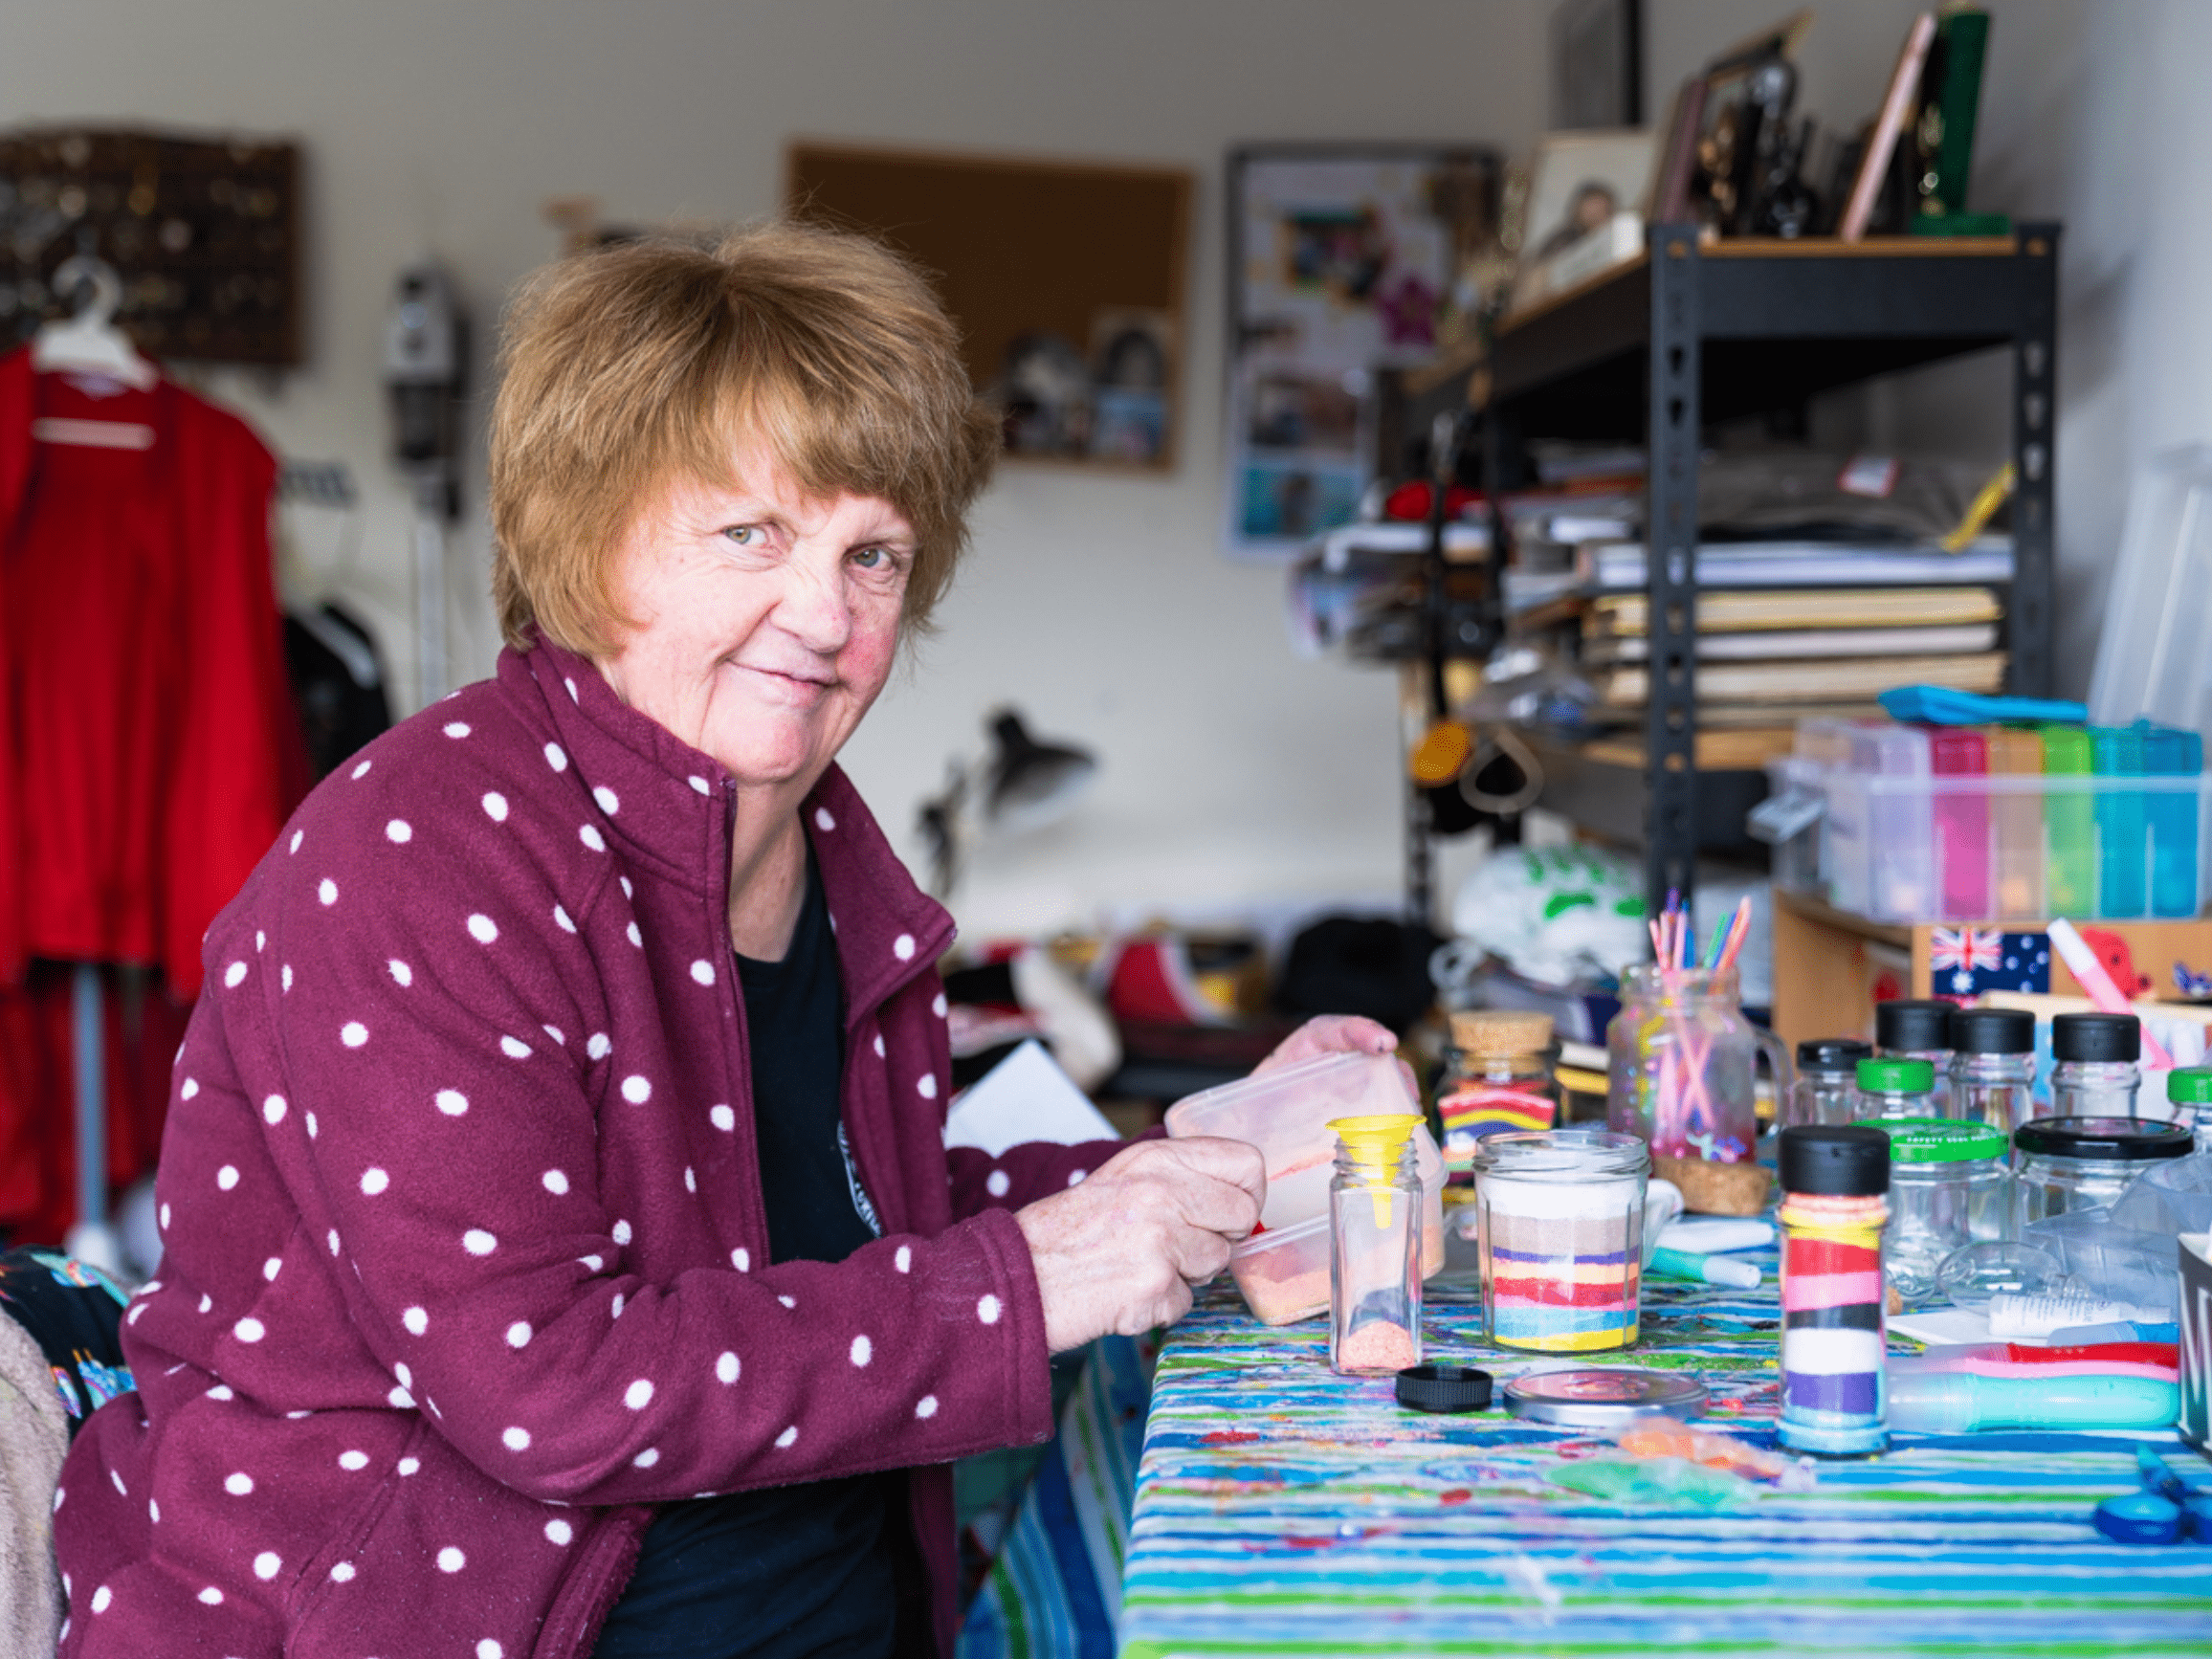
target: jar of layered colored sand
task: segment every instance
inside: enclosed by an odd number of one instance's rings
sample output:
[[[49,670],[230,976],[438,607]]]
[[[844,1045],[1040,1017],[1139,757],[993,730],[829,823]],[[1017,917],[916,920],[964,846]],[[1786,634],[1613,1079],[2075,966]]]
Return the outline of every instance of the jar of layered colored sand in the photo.
[[[1891,1139],[1881,1129],[1864,1123],[1842,1126],[1790,1126],[1780,1132],[1778,1170],[1784,1196],[1780,1206],[1782,1329],[1779,1359],[1782,1399],[1776,1437],[1785,1448],[1825,1456],[1863,1456],[1882,1451],[1888,1444],[1885,1386],[1885,1307],[1882,1243],[1891,1181]]]
[[[1640,1137],[1590,1129],[1566,1128],[1538,1133],[1492,1135],[1479,1141],[1475,1161],[1479,1272],[1487,1339],[1495,1345],[1548,1352],[1580,1353],[1626,1347],[1639,1337],[1641,1238],[1650,1156]]]
[[[1331,1364],[1336,1371],[1355,1374],[1395,1373],[1422,1361],[1420,1324],[1423,1272],[1424,1194],[1416,1161],[1413,1129],[1420,1119],[1400,1116],[1373,1116],[1332,1120],[1327,1127],[1338,1137],[1336,1164],[1329,1193],[1331,1234]]]

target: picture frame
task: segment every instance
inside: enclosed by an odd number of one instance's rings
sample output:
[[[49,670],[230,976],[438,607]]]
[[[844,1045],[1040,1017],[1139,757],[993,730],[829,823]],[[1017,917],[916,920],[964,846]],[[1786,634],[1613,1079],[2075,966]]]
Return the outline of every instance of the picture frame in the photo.
[[[1651,193],[1657,136],[1648,128],[1608,130],[1554,132],[1540,141],[1529,165],[1527,188],[1516,206],[1520,221],[1515,231],[1521,255],[1514,285],[1513,311],[1525,311],[1558,293],[1641,254],[1646,211]]]
[[[1643,9],[1641,0],[1560,0],[1551,18],[1551,126],[1555,131],[1633,127],[1643,125]]]
[[[1500,162],[1495,152],[1478,145],[1377,144],[1252,144],[1233,150],[1228,159],[1227,422],[1224,547],[1232,558],[1276,563],[1294,555],[1321,533],[1352,521],[1374,475],[1378,370],[1414,366],[1434,358],[1480,309],[1495,249]]]

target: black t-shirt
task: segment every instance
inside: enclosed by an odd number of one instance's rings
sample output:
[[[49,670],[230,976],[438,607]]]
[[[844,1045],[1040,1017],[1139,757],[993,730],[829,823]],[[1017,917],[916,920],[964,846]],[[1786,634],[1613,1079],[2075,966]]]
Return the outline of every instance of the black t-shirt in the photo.
[[[915,1583],[902,1473],[855,1476],[664,1504],[647,1532],[632,1577],[601,1634],[595,1659],[798,1659],[802,1654],[874,1659],[900,1651],[902,1603],[911,1642]],[[826,898],[809,852],[807,896],[789,951],[780,963],[736,958],[745,1004],[756,1132],[772,1261],[842,1259],[878,1235],[880,1226],[852,1161],[841,1117],[844,1016],[842,984]]]

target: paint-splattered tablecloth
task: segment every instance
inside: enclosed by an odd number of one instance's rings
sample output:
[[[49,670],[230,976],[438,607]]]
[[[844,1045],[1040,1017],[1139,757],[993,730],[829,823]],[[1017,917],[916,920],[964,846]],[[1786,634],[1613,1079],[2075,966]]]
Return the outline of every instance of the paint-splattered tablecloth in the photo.
[[[2046,1432],[1900,1437],[1880,1459],[1821,1466],[1817,1489],[1712,1510],[1615,1508],[1549,1482],[1563,1461],[1610,1449],[1600,1436],[1524,1424],[1498,1410],[1449,1418],[1397,1408],[1389,1382],[1339,1378],[1327,1369],[1325,1318],[1272,1331],[1254,1322],[1225,1280],[1171,1334],[1158,1369],[1136,1495],[1120,1626],[1123,1659],[1186,1654],[1981,1654],[2212,1655],[2212,1547],[2127,1548],[2103,1541],[2090,1522],[2097,1499],[2135,1487],[2135,1437]],[[1634,1351],[1589,1360],[1694,1370],[1713,1393],[1706,1424],[1771,1448],[1779,1316],[1769,1251],[1765,1283],[1750,1293],[1646,1280],[1643,1340]],[[1473,1289],[1431,1285],[1424,1322],[1429,1360],[1479,1364],[1503,1382],[1531,1361],[1484,1347]],[[2178,1462],[2194,1456],[2170,1430],[2148,1436]]]

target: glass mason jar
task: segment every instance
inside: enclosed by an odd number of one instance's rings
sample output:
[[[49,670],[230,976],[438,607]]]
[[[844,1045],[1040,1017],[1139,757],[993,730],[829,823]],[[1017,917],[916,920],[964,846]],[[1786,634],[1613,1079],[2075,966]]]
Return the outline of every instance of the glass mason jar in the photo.
[[[2040,1117],[2019,1128],[2013,1138],[2018,1176],[2018,1222],[2021,1227],[2069,1211],[2112,1205],[2138,1176],[2157,1161],[2187,1156],[2192,1150],[2192,1132],[2180,1125],[2129,1117]]]
[[[1583,1353],[1629,1346],[1639,1336],[1642,1233],[1650,1151],[1640,1137],[1587,1128],[1567,1128],[1549,1132],[1495,1135],[1484,1139],[1475,1153],[1479,1268],[1486,1338],[1496,1346],[1561,1353]]]
[[[1940,1116],[1933,1096],[1934,1070],[1931,1063],[1922,1059],[1877,1057],[1861,1060],[1856,1069],[1855,1120],[1917,1119]]]
[[[2056,1015],[2052,1023],[2052,1117],[2135,1117],[2137,1114],[2141,1029],[2135,1016],[2127,1014],[2068,1013]]]
[[[1933,1067],[1935,1080],[1931,1093],[1932,1116],[1955,1117],[1950,1101],[1949,1076],[1954,1050],[1952,1028],[1955,1006],[1940,999],[1894,999],[1876,1005],[1876,1051],[1878,1057],[1925,1060]]]
[[[2024,1009],[1975,1008],[1958,1010],[1952,1021],[1955,1047],[1951,1069],[1951,1116],[1969,1122],[1985,1124],[2006,1136],[2035,1116],[2033,1090],[2036,1067],[2034,1016]]]
[[[1796,1051],[1797,1076],[1781,1111],[1780,1126],[1846,1124],[1855,1119],[1856,1063],[1871,1055],[1870,1047],[1863,1041],[1846,1038],[1824,1038],[1799,1042]]]
[[[1885,1242],[1885,1278],[1908,1306],[1918,1306],[1936,1294],[1937,1268],[1953,1251],[1972,1243],[2000,1241],[2015,1237],[2013,1181],[2007,1162],[2010,1148],[2007,1135],[1992,1125],[1936,1118],[1881,1120],[1877,1125],[1891,1136],[1890,1222]]]
[[[1609,1080],[1606,1126],[1610,1131],[1643,1138],[1653,1154],[1734,1163],[1753,1159],[1758,1134],[1754,1081],[1759,1058],[1764,1054],[1772,1070],[1779,1104],[1788,1094],[1790,1074],[1787,1053],[1781,1041],[1750,1021],[1741,1011],[1736,970],[1669,969],[1648,964],[1630,967],[1623,976],[1621,1009],[1608,1027]]]
[[[1331,1365],[1336,1371],[1352,1374],[1391,1373],[1420,1363],[1425,1195],[1417,1167],[1412,1117],[1366,1117],[1332,1120],[1327,1126],[1339,1137],[1329,1198],[1331,1229]]]
[[[1485,1009],[1455,1012],[1451,1017],[1452,1050],[1436,1095],[1443,1149],[1449,1181],[1455,1185],[1471,1185],[1472,1156],[1479,1139],[1493,1133],[1539,1131],[1556,1125],[1561,1101],[1550,1062],[1554,1027],[1550,1015],[1528,1011]]]

